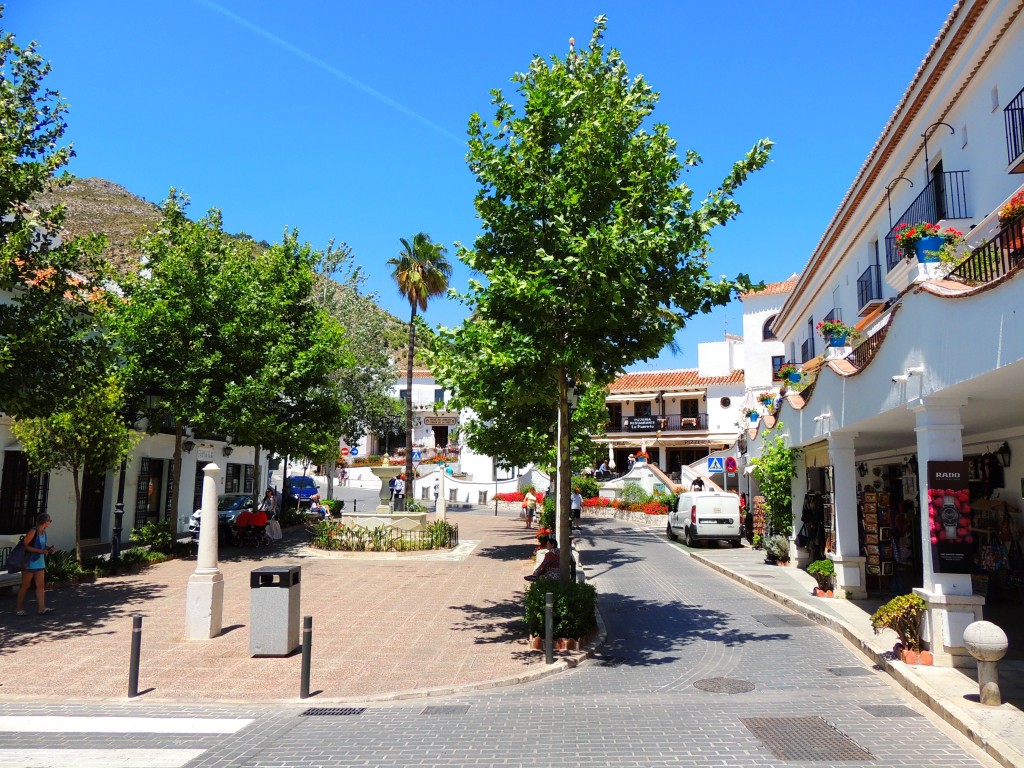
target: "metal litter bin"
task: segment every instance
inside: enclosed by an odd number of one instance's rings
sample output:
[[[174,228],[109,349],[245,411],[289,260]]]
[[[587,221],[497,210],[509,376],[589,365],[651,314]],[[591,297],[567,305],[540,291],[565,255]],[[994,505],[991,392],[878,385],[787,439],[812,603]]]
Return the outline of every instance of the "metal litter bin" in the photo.
[[[301,566],[266,566],[250,571],[251,600],[249,653],[254,656],[286,656],[300,646],[300,578]]]

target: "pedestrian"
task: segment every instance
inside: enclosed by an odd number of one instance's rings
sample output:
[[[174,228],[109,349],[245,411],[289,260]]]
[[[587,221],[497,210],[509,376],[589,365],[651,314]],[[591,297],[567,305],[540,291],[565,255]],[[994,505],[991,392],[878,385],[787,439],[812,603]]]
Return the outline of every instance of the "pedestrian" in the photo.
[[[436,508],[438,501],[440,493],[440,485],[439,478],[436,478],[434,483],[433,490],[433,494]]]
[[[704,483],[701,477],[697,477],[692,483],[690,489],[693,492],[702,492],[705,488]]]
[[[258,507],[258,510],[265,513],[270,518],[276,517],[277,507],[277,502],[272,488],[268,487],[265,492],[265,494]]]
[[[608,473],[608,465],[606,460],[601,463],[601,464],[598,470],[597,475],[597,479],[602,480],[607,479]]]
[[[534,518],[536,514],[537,500],[532,488],[528,488],[524,498],[524,503],[526,510],[526,528],[531,528]]]
[[[395,494],[395,511],[404,511],[405,507],[406,482],[404,473],[402,474],[396,479],[394,492]]]
[[[27,593],[34,582],[35,585],[39,616],[52,613],[54,609],[45,606],[45,583],[46,555],[56,551],[56,547],[47,543],[46,531],[52,522],[51,517],[44,512],[36,516],[35,526],[25,534],[23,544],[27,554],[27,560],[22,573],[22,582],[16,601],[16,615],[27,616],[24,606]]]
[[[579,487],[574,487],[570,500],[571,517],[570,526],[580,528],[583,502]]]
[[[753,514],[752,509],[748,506],[746,493],[742,493],[740,499],[740,510],[744,517],[744,532],[748,542],[753,543]]]
[[[539,578],[557,578],[559,573],[560,559],[557,544],[557,540],[552,536],[548,536],[544,543],[547,550],[543,558],[540,563],[531,574],[524,577],[525,580],[534,581]]]
[[[395,495],[396,483],[397,481],[395,477],[389,478],[388,488],[389,486],[389,499],[393,501],[395,499]]]
[[[631,470],[635,463],[635,458],[634,454],[629,454],[627,461],[627,472]]]

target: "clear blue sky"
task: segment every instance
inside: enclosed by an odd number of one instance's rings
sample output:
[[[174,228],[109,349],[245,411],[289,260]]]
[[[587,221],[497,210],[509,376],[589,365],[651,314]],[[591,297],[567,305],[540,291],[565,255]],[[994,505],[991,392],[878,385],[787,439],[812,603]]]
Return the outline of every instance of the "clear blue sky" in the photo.
[[[324,2],[320,0],[178,0],[169,3],[128,0],[13,0],[0,23],[25,43],[34,38],[55,69],[48,83],[70,102],[68,137],[78,152],[69,169],[78,176],[103,176],[156,203],[175,185],[192,196],[194,216],[213,206],[223,209],[226,228],[275,242],[288,226],[319,248],[332,238],[350,244],[382,306],[405,320],[409,310],[393,286],[385,261],[399,251],[398,239],[424,230],[454,251],[453,242],[471,243],[479,229],[472,203],[477,186],[464,161],[466,124],[473,110],[490,117],[489,90],[500,87],[511,93],[509,79],[536,55],[564,54],[569,36],[585,44],[598,13],[609,16],[606,44],[620,49],[632,75],[641,73],[663,96],[654,118],[669,125],[682,150],[692,148],[704,157],[704,167],[686,177],[700,199],[761,136],[776,141],[773,162],[739,191],[744,214],[712,236],[712,274],[747,272],[756,280],[777,281],[801,269],[948,14],[952,0],[863,0],[857,3],[692,2],[681,0],[589,2]],[[696,366],[696,343],[741,330],[739,304],[694,321],[678,337],[681,349],[633,369]],[[429,324],[461,323],[463,306],[439,299],[426,312]],[[470,272],[457,262],[452,287],[465,289]]]

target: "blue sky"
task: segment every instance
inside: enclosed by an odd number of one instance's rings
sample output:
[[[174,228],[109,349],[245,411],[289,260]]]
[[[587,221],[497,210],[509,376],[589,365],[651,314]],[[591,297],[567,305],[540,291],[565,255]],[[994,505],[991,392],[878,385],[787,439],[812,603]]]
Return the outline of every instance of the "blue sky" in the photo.
[[[464,162],[466,123],[473,110],[490,117],[489,91],[499,87],[511,93],[510,77],[527,68],[532,55],[564,54],[569,36],[585,44],[599,12],[609,16],[606,44],[620,49],[632,75],[641,73],[662,96],[654,118],[668,124],[682,151],[691,147],[704,157],[704,166],[686,178],[700,199],[761,136],[776,142],[772,163],[739,190],[742,217],[712,234],[712,273],[776,282],[801,269],[952,7],[946,0],[864,0],[858,3],[693,2],[676,0],[590,2],[442,3],[233,0],[157,2],[133,0],[13,0],[0,23],[24,43],[33,38],[55,69],[48,82],[70,102],[68,137],[78,152],[69,169],[78,176],[103,176],[156,203],[174,186],[190,194],[194,216],[213,206],[223,209],[226,229],[275,242],[288,226],[319,248],[333,238],[352,247],[382,305],[405,320],[409,309],[394,288],[385,262],[400,249],[399,239],[424,230],[454,253],[454,242],[471,243],[480,228],[472,204],[477,185]],[[631,369],[695,367],[696,345],[742,329],[740,306],[739,302],[693,321],[677,338],[680,349]],[[459,324],[466,310],[455,301],[437,300],[426,311],[429,324]],[[456,261],[452,287],[465,289],[470,272]]]

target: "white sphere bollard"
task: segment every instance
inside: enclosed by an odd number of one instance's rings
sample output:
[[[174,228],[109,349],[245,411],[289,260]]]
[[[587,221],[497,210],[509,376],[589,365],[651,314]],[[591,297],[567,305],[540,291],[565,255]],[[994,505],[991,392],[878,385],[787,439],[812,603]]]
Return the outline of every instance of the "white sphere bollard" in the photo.
[[[963,637],[964,646],[977,662],[981,704],[998,707],[1001,703],[1001,695],[998,684],[997,662],[1005,655],[1008,649],[1008,639],[1004,631],[996,625],[987,621],[979,621],[971,624],[965,629]]]

